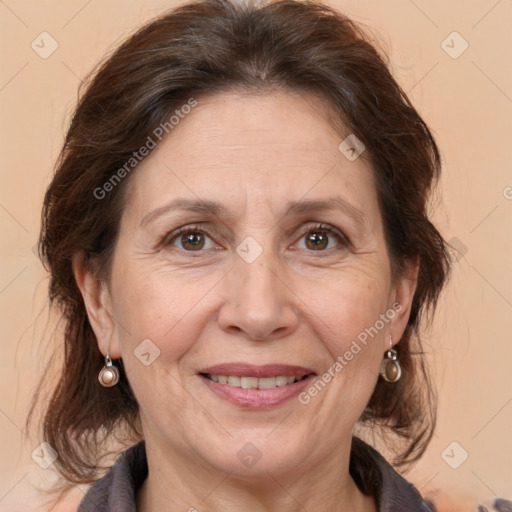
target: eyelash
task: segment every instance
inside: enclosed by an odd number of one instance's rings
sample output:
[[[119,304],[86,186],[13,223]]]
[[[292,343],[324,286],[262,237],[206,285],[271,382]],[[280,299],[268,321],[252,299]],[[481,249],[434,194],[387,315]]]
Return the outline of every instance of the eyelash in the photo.
[[[350,245],[350,242],[346,236],[334,228],[322,223],[319,223],[313,226],[308,226],[301,230],[301,234],[298,240],[299,240],[309,233],[318,232],[323,232],[336,238],[340,245],[346,247]],[[167,247],[172,246],[174,241],[183,234],[196,233],[200,233],[205,234],[212,238],[212,234],[206,229],[197,224],[193,226],[185,226],[174,231],[165,236],[162,242],[162,246]],[[308,252],[316,252],[323,253],[338,249],[340,248],[330,248],[332,249],[327,249],[316,251],[312,250]],[[188,251],[175,247],[183,252],[191,253],[198,252],[198,253],[203,252],[202,250],[196,251]]]

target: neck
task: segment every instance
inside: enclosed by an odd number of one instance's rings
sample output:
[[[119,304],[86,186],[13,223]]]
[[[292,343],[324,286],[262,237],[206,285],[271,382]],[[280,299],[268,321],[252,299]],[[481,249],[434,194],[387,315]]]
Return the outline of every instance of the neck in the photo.
[[[348,465],[350,454],[350,445],[313,465],[281,471],[260,470],[254,478],[243,477],[224,473],[205,462],[201,462],[186,454],[169,447],[162,447],[146,441],[146,450],[149,472],[148,476],[137,495],[137,511],[142,512],[154,512],[162,510],[181,510],[191,512],[233,512],[241,509],[253,512],[303,512],[303,510],[353,512],[378,512],[373,498],[363,495],[354,482],[348,471]]]

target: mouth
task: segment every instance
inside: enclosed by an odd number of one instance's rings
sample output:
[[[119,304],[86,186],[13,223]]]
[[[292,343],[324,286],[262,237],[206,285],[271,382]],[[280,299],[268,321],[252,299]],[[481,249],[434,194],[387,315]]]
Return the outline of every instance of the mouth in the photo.
[[[258,377],[226,375],[204,374],[199,374],[214,382],[227,385],[233,387],[244,389],[272,389],[284,386],[298,382],[308,377],[308,375],[298,378],[294,376],[281,376],[258,378]]]
[[[210,390],[222,399],[243,408],[260,409],[267,409],[281,404],[301,392],[316,375],[314,371],[304,367],[285,365],[274,365],[254,366],[241,363],[229,363],[203,369],[198,375]]]

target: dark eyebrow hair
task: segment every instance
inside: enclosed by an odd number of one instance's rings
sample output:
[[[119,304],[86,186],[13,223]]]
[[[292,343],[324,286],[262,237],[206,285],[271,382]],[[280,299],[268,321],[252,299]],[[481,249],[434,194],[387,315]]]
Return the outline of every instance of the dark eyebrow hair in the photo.
[[[347,201],[339,196],[335,196],[330,198],[319,200],[305,200],[291,201],[284,209],[281,218],[291,214],[311,213],[315,212],[331,210],[340,210],[359,224],[365,224],[366,220],[365,214]],[[229,209],[219,202],[207,200],[178,198],[173,200],[165,205],[155,209],[144,215],[141,221],[140,226],[144,227],[149,223],[159,217],[171,211],[180,210],[199,213],[210,214],[214,216],[220,217],[229,213]]]
[[[365,224],[366,220],[365,214],[346,200],[339,196],[334,196],[329,198],[320,200],[303,200],[290,202],[285,211],[285,215],[292,213],[306,213],[333,210],[340,210],[359,224]]]
[[[178,198],[161,207],[155,209],[144,215],[139,226],[143,227],[152,221],[166,213],[176,210],[183,210],[191,212],[204,213],[208,213],[216,216],[220,216],[227,213],[227,208],[220,203],[213,201]]]

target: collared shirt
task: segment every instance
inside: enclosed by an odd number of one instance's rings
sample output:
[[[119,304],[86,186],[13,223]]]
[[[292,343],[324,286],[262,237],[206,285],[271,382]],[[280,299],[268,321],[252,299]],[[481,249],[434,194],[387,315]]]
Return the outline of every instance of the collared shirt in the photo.
[[[418,491],[392,468],[390,464],[375,450],[358,438],[353,438],[350,463],[350,472],[354,480],[363,493],[375,496],[378,512],[432,512],[433,508],[422,499]],[[148,469],[144,440],[122,453],[108,472],[90,488],[78,507],[78,512],[136,512],[136,495],[148,474]]]

